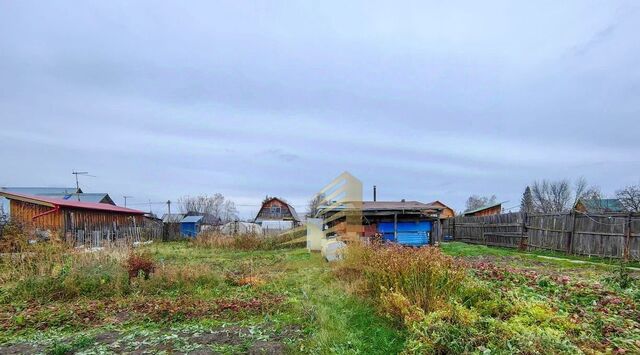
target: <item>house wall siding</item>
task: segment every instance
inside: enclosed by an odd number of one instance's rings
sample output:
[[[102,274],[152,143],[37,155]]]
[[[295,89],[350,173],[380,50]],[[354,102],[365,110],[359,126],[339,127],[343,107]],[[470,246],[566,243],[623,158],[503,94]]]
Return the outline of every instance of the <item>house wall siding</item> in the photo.
[[[10,200],[11,219],[18,222],[35,228],[62,231],[73,229],[88,229],[106,227],[113,227],[114,223],[118,226],[124,226],[141,225],[143,221],[144,216],[124,213],[114,213],[81,209],[62,208],[57,211],[43,215],[34,219],[34,217],[54,209],[55,208],[16,200]]]

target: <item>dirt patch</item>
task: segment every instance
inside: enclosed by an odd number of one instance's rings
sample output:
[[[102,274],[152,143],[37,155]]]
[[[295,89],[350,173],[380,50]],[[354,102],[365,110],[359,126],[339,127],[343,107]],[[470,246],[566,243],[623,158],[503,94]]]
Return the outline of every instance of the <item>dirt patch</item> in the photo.
[[[49,305],[31,304],[23,310],[16,312],[8,307],[0,310],[0,331],[7,331],[31,328],[42,330],[58,326],[62,324],[85,327],[106,324],[120,324],[131,321],[142,320],[150,320],[158,322],[171,322],[208,317],[234,318],[235,315],[249,313],[257,314],[270,312],[278,307],[283,301],[285,297],[269,294],[265,294],[251,299],[219,299],[212,301],[208,301],[185,298],[175,300],[163,298],[149,298],[123,299],[115,300],[111,299],[86,302],[66,303],[58,303]],[[51,313],[56,315],[52,320]]]
[[[240,345],[251,335],[247,328],[233,327],[228,328],[222,328],[214,330],[208,333],[193,335],[191,338],[191,342],[203,345]]]
[[[280,343],[271,341],[258,341],[253,344],[249,349],[248,353],[252,355],[264,354],[273,355],[283,354],[287,351],[284,345]]]
[[[113,331],[109,331],[109,332],[100,333],[95,336],[95,343],[102,344],[110,345],[116,343],[121,338],[121,334],[117,332]]]
[[[0,354],[10,355],[23,354],[30,354],[41,353],[45,350],[43,346],[33,344],[23,343],[14,344],[1,346],[0,347]]]

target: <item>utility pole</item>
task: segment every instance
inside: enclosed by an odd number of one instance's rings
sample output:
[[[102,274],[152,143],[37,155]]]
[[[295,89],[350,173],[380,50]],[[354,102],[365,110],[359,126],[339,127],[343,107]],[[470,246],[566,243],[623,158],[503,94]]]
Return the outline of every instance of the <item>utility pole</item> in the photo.
[[[78,175],[86,175],[89,173],[87,172],[83,172],[73,171],[72,174],[75,175],[76,185],[76,192],[77,200],[80,201],[80,197],[79,192],[80,191],[79,186],[79,182]]]
[[[133,198],[133,196],[124,195],[123,197],[124,199],[124,207],[127,207],[127,199],[129,198]]]

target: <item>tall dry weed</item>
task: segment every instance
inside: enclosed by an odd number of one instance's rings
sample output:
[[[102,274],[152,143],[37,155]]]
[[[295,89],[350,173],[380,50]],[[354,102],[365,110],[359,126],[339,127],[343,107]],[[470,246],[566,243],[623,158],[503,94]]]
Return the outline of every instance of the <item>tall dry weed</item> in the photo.
[[[444,306],[449,298],[457,294],[466,276],[464,267],[453,258],[443,254],[439,249],[433,247],[409,248],[396,245],[374,245],[370,246],[354,243],[347,248],[345,261],[338,271],[338,275],[347,275],[352,280],[359,278],[363,279],[366,292],[378,299],[389,301],[396,299],[401,295],[414,305],[428,313]],[[397,316],[405,317],[405,313]]]

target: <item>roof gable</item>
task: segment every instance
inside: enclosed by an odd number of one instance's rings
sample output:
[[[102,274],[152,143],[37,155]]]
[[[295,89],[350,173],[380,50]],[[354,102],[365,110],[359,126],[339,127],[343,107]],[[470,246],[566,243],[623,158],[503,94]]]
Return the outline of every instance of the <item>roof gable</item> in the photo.
[[[263,202],[261,207],[257,215],[258,215],[258,217],[265,207],[265,205],[275,200],[279,201],[282,204],[286,206],[289,210],[291,214],[293,219],[297,221],[301,221],[294,207],[282,199],[277,197],[271,197]]]

